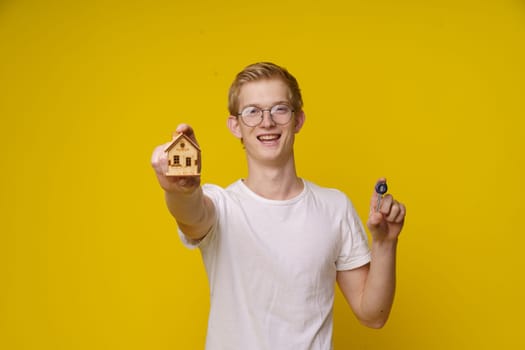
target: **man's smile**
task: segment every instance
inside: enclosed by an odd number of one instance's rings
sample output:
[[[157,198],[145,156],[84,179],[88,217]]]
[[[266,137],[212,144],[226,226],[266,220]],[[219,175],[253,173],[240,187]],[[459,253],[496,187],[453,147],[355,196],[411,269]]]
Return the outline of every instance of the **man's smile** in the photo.
[[[262,142],[269,142],[278,140],[282,136],[279,134],[264,134],[257,136],[257,139]]]

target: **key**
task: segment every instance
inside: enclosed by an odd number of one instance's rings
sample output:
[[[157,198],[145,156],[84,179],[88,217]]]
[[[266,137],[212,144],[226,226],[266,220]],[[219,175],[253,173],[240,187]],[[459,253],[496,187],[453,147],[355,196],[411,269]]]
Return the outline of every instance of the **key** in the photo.
[[[376,184],[375,189],[376,193],[378,194],[377,207],[376,211],[379,211],[380,207],[381,200],[383,195],[387,192],[388,188],[387,184],[386,183],[381,181]]]

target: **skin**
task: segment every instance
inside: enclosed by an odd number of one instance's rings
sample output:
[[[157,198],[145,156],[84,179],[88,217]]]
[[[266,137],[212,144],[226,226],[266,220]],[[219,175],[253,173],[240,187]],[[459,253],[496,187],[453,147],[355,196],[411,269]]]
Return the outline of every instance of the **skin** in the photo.
[[[251,190],[265,198],[281,200],[292,198],[303,190],[303,185],[296,173],[293,147],[296,135],[301,129],[305,121],[305,115],[303,111],[298,111],[287,125],[278,125],[274,123],[270,116],[269,112],[264,112],[263,121],[256,127],[248,127],[239,119],[235,116],[228,116],[228,127],[233,135],[242,140],[245,148],[248,168],[248,175],[244,182]],[[281,102],[288,102],[288,88],[281,80],[263,80],[245,84],[241,89],[239,96],[239,102],[240,110],[248,106],[254,105],[263,108],[268,108]],[[261,140],[262,137],[274,137],[270,140]]]
[[[396,200],[389,194],[383,197],[379,210],[377,211],[378,196],[374,191],[371,198],[367,226],[372,236],[372,262],[356,269],[337,272],[337,283],[351,308],[361,323],[371,328],[381,328],[386,323],[391,310],[395,292],[396,270],[396,253],[399,234],[403,227],[406,211],[404,205]],[[293,149],[295,136],[305,124],[305,115],[302,110],[295,112],[291,121],[285,125],[277,125],[271,118],[269,112],[264,112],[263,121],[257,127],[249,127],[243,124],[237,116],[229,116],[227,120],[228,128],[234,136],[242,140],[245,150],[248,169],[248,175],[243,182],[254,192],[267,199],[282,200],[293,198],[303,190],[303,183],[297,175]],[[167,161],[164,151],[167,144],[156,147],[152,156],[152,164],[160,185],[164,189],[167,207],[176,220],[180,228],[190,238],[198,240],[204,237],[210,229],[216,218],[215,209],[211,200],[203,194],[199,177],[166,177]],[[239,97],[240,110],[247,106],[254,105],[266,109],[280,102],[288,102],[288,88],[281,80],[271,79],[247,83],[242,86]],[[184,133],[196,141],[193,130],[188,124],[180,124],[175,131]],[[383,177],[377,181],[387,181]]]
[[[151,162],[158,180],[159,184],[165,193],[165,199],[168,209],[177,222],[180,228],[189,238],[197,240],[203,238],[211,227],[216,217],[215,209],[212,202],[208,197],[204,195],[200,185],[201,181],[200,176],[183,177],[165,176],[168,169],[168,160],[164,149],[171,143],[167,143],[156,147],[153,153]],[[176,133],[183,133],[190,137],[193,141],[197,142],[192,128],[186,124],[180,124],[176,129]]]

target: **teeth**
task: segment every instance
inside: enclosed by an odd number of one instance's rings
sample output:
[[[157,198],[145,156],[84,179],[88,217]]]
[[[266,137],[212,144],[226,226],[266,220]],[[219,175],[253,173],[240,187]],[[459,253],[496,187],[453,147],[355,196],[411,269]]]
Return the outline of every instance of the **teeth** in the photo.
[[[275,140],[279,138],[279,135],[262,135],[257,138],[262,141],[266,141]]]

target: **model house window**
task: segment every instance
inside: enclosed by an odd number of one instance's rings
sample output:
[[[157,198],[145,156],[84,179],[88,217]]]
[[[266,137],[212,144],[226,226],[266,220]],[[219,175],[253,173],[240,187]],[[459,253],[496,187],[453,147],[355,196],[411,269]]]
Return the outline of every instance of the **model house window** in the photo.
[[[188,157],[186,159],[186,166],[191,166],[191,159],[192,158]]]
[[[180,159],[179,155],[174,155],[173,160],[173,164],[175,165],[179,165],[180,163]]]

